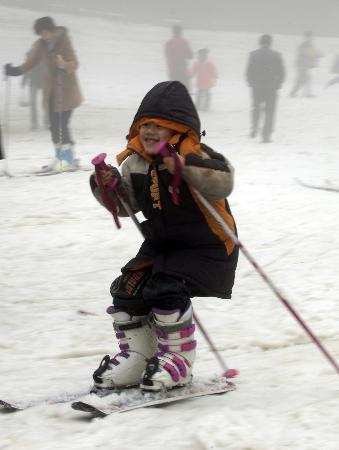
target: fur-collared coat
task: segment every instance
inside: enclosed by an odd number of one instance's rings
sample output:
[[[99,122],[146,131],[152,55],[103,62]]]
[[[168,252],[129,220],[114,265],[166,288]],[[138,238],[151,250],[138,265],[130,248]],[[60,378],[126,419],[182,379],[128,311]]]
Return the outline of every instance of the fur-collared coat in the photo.
[[[69,36],[65,27],[56,27],[51,41],[47,42],[40,38],[35,42],[28,58],[20,67],[22,73],[28,72],[42,60],[45,66],[43,81],[43,100],[46,110],[52,97],[52,108],[54,112],[67,111],[71,110],[79,106],[82,102],[82,98],[76,74],[79,64]],[[59,54],[66,63],[66,69],[61,72],[57,70],[56,61]]]

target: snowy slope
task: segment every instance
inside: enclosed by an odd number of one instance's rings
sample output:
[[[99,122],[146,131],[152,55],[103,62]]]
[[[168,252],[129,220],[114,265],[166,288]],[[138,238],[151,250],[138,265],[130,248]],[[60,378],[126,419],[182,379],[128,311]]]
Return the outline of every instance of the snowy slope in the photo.
[[[195,308],[228,364],[239,369],[238,390],[225,396],[200,399],[160,409],[147,409],[86,422],[66,404],[38,406],[16,414],[0,416],[0,450],[155,449],[162,445],[171,450],[212,449],[247,450],[339,450],[339,378],[332,368],[243,257],[241,256],[232,300],[194,299]],[[338,185],[338,110],[339,86],[324,90],[330,64],[339,47],[339,39],[318,38],[317,42],[325,55],[314,74],[316,98],[289,99],[288,93],[293,80],[293,52],[299,38],[295,36],[275,36],[275,47],[283,52],[288,71],[288,79],[281,93],[274,143],[266,146],[248,139],[249,95],[243,76],[247,53],[256,45],[257,35],[186,30],[186,34],[195,49],[208,46],[221,74],[214,92],[212,112],[201,115],[202,125],[207,132],[206,142],[229,158],[236,168],[236,186],[229,200],[238,225],[241,240],[338,361],[339,284],[337,273],[339,254],[337,194],[305,189],[295,183],[295,176],[310,181],[331,180]],[[105,311],[110,302],[109,287],[122,265],[136,252],[141,240],[132,223],[124,218],[122,231],[116,231],[111,218],[92,198],[88,186],[88,171],[51,177],[0,178],[1,219],[1,279],[0,399],[44,398],[48,394],[83,392],[90,386],[92,373],[104,354],[115,351],[110,320]],[[111,162],[125,144],[124,137],[141,98],[157,81],[166,79],[161,48],[168,35],[166,28],[114,23],[104,20],[58,15],[56,21],[70,28],[81,64],[79,76],[86,101],[74,114],[73,129],[79,155],[85,165],[99,152],[107,152]],[[28,110],[18,106],[20,95],[20,79],[0,84],[1,120],[5,129],[10,171],[17,174],[32,170],[53,156],[47,131],[29,132]],[[36,13],[0,7],[0,61],[18,64],[34,39],[30,29]],[[198,334],[199,348],[195,372],[200,376],[221,372],[202,337]],[[6,91],[11,88],[11,104],[6,103]],[[82,315],[78,310],[85,310],[94,314]]]

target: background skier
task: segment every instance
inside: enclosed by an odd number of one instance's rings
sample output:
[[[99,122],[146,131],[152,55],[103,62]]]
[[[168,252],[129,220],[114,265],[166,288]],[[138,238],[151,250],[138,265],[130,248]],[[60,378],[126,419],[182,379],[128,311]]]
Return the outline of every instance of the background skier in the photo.
[[[276,109],[277,95],[277,90],[279,90],[285,78],[285,71],[283,62],[280,53],[271,49],[272,37],[265,34],[260,37],[259,42],[260,48],[250,53],[248,60],[246,71],[246,78],[249,85],[252,89],[252,113],[251,115],[252,127],[250,135],[253,139],[257,135],[262,104],[264,107],[264,124],[262,130],[262,142],[266,143],[271,142],[271,132],[272,134]]]
[[[79,162],[74,158],[73,143],[69,128],[69,122],[73,109],[79,106],[82,99],[75,72],[78,67],[78,61],[66,28],[56,25],[51,17],[43,17],[36,20],[34,27],[35,33],[41,37],[36,41],[28,58],[21,66],[14,67],[10,64],[5,64],[5,76],[19,76],[29,71],[43,60],[45,64],[43,94],[45,107],[49,112],[51,135],[55,148],[55,158],[52,164],[43,167],[46,171],[59,169],[63,160],[66,164],[62,166],[63,170],[73,170],[77,168]]]
[[[314,37],[313,33],[309,31],[305,33],[304,37],[305,37],[304,41],[300,44],[297,50],[296,66],[297,70],[297,74],[295,83],[293,88],[290,94],[291,97],[295,97],[301,88],[303,91],[303,95],[307,97],[313,97],[311,82],[311,70],[315,68],[318,64],[318,60],[323,56],[314,46]]]
[[[197,90],[195,103],[198,110],[208,111],[210,107],[211,99],[211,88],[214,87],[218,76],[217,70],[215,64],[208,58],[209,50],[206,47],[197,51],[197,61],[193,65],[190,71],[190,75],[193,77],[196,77],[196,84]]]

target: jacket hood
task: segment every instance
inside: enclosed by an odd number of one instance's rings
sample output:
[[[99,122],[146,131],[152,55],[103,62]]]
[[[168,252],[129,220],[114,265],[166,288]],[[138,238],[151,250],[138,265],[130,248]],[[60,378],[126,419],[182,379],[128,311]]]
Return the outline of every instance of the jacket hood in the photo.
[[[192,129],[200,136],[200,120],[197,111],[189,93],[185,86],[178,81],[167,81],[156,84],[144,97],[138,109],[131,126],[128,138],[130,139],[134,137],[136,133],[134,125],[143,118],[157,118],[164,119],[182,124]]]

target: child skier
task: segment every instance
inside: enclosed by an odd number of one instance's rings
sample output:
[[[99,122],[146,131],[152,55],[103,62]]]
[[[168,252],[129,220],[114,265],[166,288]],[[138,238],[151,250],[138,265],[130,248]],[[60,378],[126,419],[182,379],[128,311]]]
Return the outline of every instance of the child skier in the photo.
[[[195,103],[198,110],[208,111],[210,106],[211,100],[211,94],[210,89],[215,86],[218,75],[217,70],[213,62],[208,59],[208,55],[209,51],[206,47],[197,51],[197,61],[193,65],[190,72],[191,77],[196,76],[196,88],[197,86],[196,102]]]
[[[98,173],[104,185],[109,183],[113,176],[118,177],[120,189],[133,212],[141,211],[146,219],[141,225],[143,234],[145,238],[136,256],[121,269],[122,274],[110,285],[114,304],[107,309],[113,320],[114,327],[121,351],[112,358],[106,355],[93,375],[96,388],[115,388],[139,385],[142,389],[155,391],[184,385],[190,382],[196,349],[191,298],[197,296],[231,298],[238,255],[238,250],[209,212],[200,204],[191,187],[197,189],[219,213],[231,229],[235,231],[235,223],[226,199],[233,189],[233,167],[223,156],[200,142],[200,123],[198,115],[187,89],[179,81],[168,81],[157,84],[146,94],[135,116],[129,132],[127,148],[116,157],[119,165],[123,163],[121,176],[116,168],[109,166]],[[161,142],[167,142],[179,157],[181,178],[178,183],[178,169],[173,156],[159,156],[158,149]],[[96,175],[90,177],[91,188],[97,199],[102,202]],[[112,194],[119,207],[119,215],[128,216],[118,198]],[[180,201],[174,201],[174,188]]]

